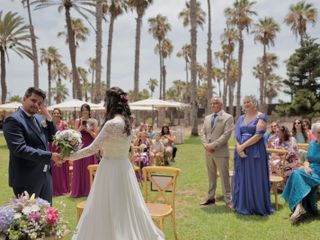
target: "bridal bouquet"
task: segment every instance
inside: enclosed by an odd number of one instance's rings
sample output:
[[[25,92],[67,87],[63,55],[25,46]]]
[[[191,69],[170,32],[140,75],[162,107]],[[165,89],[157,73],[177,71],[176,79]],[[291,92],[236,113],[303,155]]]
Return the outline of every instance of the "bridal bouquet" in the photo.
[[[68,156],[73,152],[75,152],[81,149],[82,145],[82,138],[80,133],[72,129],[69,129],[65,130],[59,131],[55,134],[53,143],[59,148],[61,156],[64,157],[64,156]]]
[[[28,193],[26,192],[18,198],[14,198],[10,203],[4,206],[0,207],[0,239],[13,240],[45,239],[49,237],[56,239],[61,239],[68,231],[63,219],[63,215],[59,216],[58,210],[56,208],[50,207],[50,203],[40,198],[35,198],[34,194],[30,197]]]

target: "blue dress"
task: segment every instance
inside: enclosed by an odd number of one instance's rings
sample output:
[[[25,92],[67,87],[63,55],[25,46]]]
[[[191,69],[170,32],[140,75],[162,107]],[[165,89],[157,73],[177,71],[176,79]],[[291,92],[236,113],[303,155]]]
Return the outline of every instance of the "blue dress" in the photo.
[[[285,186],[282,196],[288,203],[290,210],[294,211],[295,208],[301,201],[303,206],[307,211],[311,213],[315,213],[317,209],[317,188],[320,184],[320,144],[317,143],[317,141],[312,141],[309,145],[307,154],[307,158],[310,163],[310,167],[312,170],[311,176],[307,174],[304,169],[299,169],[292,172]]]
[[[234,158],[234,167],[233,190],[233,196],[232,200],[235,211],[241,214],[252,215],[250,214],[263,215],[268,215],[274,212],[271,204],[270,193],[269,168],[268,167],[268,156],[263,137],[258,142],[245,149],[246,158],[241,158],[235,149]],[[267,118],[264,114],[260,114],[245,126],[243,114],[237,121],[235,132],[235,137],[238,143],[242,144],[243,143],[256,134],[264,134],[265,130],[256,131],[256,127],[259,120],[260,119],[267,122]]]

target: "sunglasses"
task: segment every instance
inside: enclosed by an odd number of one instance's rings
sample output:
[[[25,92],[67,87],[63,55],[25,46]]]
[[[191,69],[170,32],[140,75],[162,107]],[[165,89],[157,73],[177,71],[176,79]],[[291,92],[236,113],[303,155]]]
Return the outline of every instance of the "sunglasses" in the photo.
[[[301,124],[301,122],[295,122],[295,124]]]
[[[277,127],[277,125],[273,125],[270,127]]]

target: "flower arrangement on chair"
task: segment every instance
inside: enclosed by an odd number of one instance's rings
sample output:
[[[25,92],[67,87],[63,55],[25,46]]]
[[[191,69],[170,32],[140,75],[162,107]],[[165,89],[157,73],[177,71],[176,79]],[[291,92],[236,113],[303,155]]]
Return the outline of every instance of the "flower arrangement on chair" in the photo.
[[[50,239],[62,239],[68,232],[66,224],[63,218],[63,214],[59,214],[57,209],[50,206],[50,203],[40,198],[35,198],[33,193],[31,197],[26,191],[24,194],[17,198],[12,199],[10,203],[4,206],[0,207],[0,239],[13,240]]]

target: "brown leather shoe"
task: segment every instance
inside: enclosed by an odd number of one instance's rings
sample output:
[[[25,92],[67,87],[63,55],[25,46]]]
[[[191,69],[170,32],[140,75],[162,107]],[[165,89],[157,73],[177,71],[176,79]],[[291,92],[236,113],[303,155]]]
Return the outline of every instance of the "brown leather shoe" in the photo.
[[[215,199],[208,199],[204,200],[204,201],[199,204],[205,206],[208,205],[215,204]]]
[[[232,203],[230,202],[231,203],[227,203],[226,202],[225,207],[231,210],[234,210]]]

